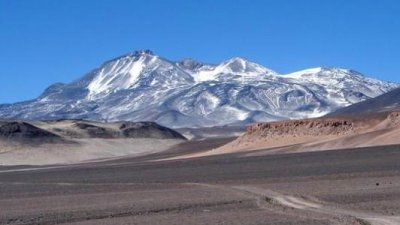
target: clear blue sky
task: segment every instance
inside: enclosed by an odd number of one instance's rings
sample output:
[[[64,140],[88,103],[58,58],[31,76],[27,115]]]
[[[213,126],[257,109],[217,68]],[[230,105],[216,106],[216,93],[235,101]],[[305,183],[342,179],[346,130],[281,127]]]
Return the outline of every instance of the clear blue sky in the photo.
[[[69,82],[78,78],[104,61],[137,49],[149,49],[166,58],[174,60],[191,57],[200,61],[216,63],[234,56],[242,56],[279,72],[284,73],[315,66],[330,66],[351,68],[380,79],[400,82],[400,1],[396,0],[254,0],[167,0],[27,0],[0,0],[0,103],[26,100],[36,97],[49,85],[56,82]]]

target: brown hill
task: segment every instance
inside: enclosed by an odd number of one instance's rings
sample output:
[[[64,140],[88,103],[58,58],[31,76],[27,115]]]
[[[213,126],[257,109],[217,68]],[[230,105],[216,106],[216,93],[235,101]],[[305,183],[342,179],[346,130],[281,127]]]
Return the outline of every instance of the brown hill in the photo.
[[[256,123],[247,127],[247,132],[233,141],[221,147],[205,152],[184,156],[179,158],[187,158],[241,152],[248,152],[249,155],[270,154],[277,154],[297,152],[316,151],[339,149],[400,144],[400,112],[392,112],[386,117],[382,118],[378,116],[364,117],[351,117],[323,118],[299,120],[293,120],[265,123]]]

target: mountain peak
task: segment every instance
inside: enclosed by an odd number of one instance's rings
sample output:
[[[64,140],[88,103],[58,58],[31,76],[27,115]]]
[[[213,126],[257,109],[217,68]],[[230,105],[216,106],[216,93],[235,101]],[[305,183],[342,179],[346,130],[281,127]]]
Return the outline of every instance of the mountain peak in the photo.
[[[241,57],[234,57],[230,59],[225,62],[232,63],[245,63],[250,61],[246,59]]]
[[[277,75],[277,73],[276,72],[261,65],[250,61],[244,58],[240,57],[234,57],[220,64],[220,67],[222,67],[224,71],[245,74],[253,76],[257,76],[263,74],[273,75]]]
[[[195,70],[203,66],[204,64],[194,60],[195,59],[189,58],[187,58],[182,60],[178,62],[177,61],[177,66],[178,65],[183,68],[189,70]]]
[[[232,58],[221,63],[223,65],[227,66],[231,66],[243,68],[246,68],[247,64],[250,63],[248,60],[240,57],[236,57]]]
[[[147,55],[153,56],[155,55],[152,51],[147,49],[142,49],[144,50],[138,50],[131,53],[130,55],[138,56]]]

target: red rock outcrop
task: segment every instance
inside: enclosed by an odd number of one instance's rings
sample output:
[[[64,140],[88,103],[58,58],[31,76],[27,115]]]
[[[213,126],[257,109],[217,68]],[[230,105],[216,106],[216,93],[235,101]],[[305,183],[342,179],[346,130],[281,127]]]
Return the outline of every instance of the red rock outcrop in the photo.
[[[341,135],[353,133],[358,125],[353,120],[342,119],[324,118],[322,119],[315,119],[293,120],[289,120],[276,122],[264,123],[257,123],[250,125],[247,129],[246,135],[266,137],[285,136],[308,136],[331,135]]]

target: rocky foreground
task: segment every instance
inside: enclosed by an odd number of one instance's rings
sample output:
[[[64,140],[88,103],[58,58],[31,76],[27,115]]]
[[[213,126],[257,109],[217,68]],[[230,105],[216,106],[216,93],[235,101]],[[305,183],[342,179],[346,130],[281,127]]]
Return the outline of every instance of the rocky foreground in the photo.
[[[235,225],[400,225],[400,155],[399,146],[393,146],[344,150],[273,155],[250,156],[245,152],[182,160],[159,161],[165,158],[193,152],[201,152],[213,147],[218,147],[222,142],[211,144],[207,141],[193,143],[187,142],[176,149],[136,158],[123,158],[110,161],[99,161],[85,164],[42,167],[0,167],[0,224],[44,224],[99,225],[113,224],[178,225],[230,224]]]

